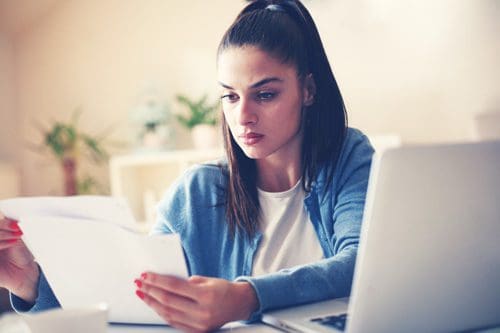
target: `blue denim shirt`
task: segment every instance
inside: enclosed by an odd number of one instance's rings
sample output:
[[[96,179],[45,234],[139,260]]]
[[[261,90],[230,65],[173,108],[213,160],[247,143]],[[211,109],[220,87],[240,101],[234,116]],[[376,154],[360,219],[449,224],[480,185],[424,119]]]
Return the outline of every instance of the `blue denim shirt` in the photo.
[[[228,179],[219,165],[203,165],[193,167],[171,187],[159,205],[158,220],[152,233],[167,233],[174,232],[180,234],[190,274],[225,278],[229,280],[247,281],[254,287],[260,304],[257,314],[270,309],[349,295],[351,287],[365,200],[369,172],[373,150],[366,137],[359,130],[349,129],[331,185],[326,187],[327,169],[333,166],[323,166],[304,200],[305,207],[316,232],[324,254],[325,259],[309,264],[282,270],[278,272],[257,277],[251,277],[253,259],[262,237],[261,232],[250,238],[238,233],[233,239],[226,222],[224,200],[224,193]]]
[[[316,178],[312,183],[311,190],[304,199],[304,204],[322,247],[325,259],[309,264],[281,270],[277,272],[257,277],[251,277],[253,259],[262,237],[261,232],[250,238],[239,233],[232,237],[225,218],[225,190],[228,179],[223,169],[225,165],[198,165],[191,168],[171,186],[158,206],[158,220],[151,233],[176,233],[180,235],[190,275],[200,275],[249,282],[255,289],[260,306],[251,318],[257,318],[262,312],[270,309],[333,298],[348,296],[351,289],[372,155],[373,150],[366,136],[356,129],[349,128],[333,177],[332,183],[327,187],[327,173],[331,165],[322,166]],[[35,305],[30,311],[59,306],[42,273],[39,284],[39,295]],[[11,301],[16,310],[28,310],[25,304],[14,296]]]

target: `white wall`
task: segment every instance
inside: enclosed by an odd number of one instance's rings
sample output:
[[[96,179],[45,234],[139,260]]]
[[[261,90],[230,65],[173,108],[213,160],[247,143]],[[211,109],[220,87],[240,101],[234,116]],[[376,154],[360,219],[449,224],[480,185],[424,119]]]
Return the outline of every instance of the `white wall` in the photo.
[[[68,0],[57,4],[43,17],[15,37],[16,88],[21,140],[38,143],[41,138],[34,125],[34,120],[68,119],[75,108],[81,106],[84,112],[81,118],[82,128],[93,133],[100,133],[112,125],[111,137],[123,141],[130,141],[129,112],[147,89],[153,88],[160,92],[160,97],[171,101],[180,92],[196,97],[207,91],[216,98],[215,53],[220,37],[243,5],[243,1],[227,0],[210,1],[120,0]],[[407,142],[430,142],[464,140],[471,139],[473,114],[500,107],[500,77],[498,59],[499,3],[494,0],[442,0],[438,1],[392,0],[332,1],[334,0],[305,1],[317,23],[347,105],[351,124],[372,134],[397,133]],[[23,172],[23,194],[60,193],[60,176],[54,162],[20,148]],[[190,145],[185,133],[179,132],[176,144],[180,149]],[[102,180],[106,180],[106,171],[102,169],[97,173]],[[3,143],[1,151],[8,151]],[[3,65],[0,52],[0,70]]]
[[[205,1],[176,2],[159,0],[142,1],[92,0],[63,2],[35,26],[24,31],[17,39],[18,83],[17,89],[20,93],[19,107],[22,117],[23,136],[33,141],[41,141],[32,120],[68,119],[75,108],[81,106],[84,111],[81,117],[82,128],[94,133],[99,133],[113,127],[111,138],[122,141],[130,141],[132,136],[128,122],[129,113],[144,92],[152,87],[160,92],[160,97],[172,101],[177,93],[184,93],[196,97],[208,91],[213,95],[215,87],[215,48],[223,32],[241,6],[235,1],[213,1],[216,10],[208,8]],[[60,188],[60,177],[56,164],[29,152],[23,152],[23,166],[25,173],[23,180],[23,192],[29,194],[57,193]],[[189,137],[180,133],[176,146],[180,148],[190,147]],[[100,170],[98,175],[101,180],[105,178],[107,170]],[[223,9],[224,15],[217,13]]]
[[[494,109],[500,112],[500,68],[499,64],[500,44],[500,2],[493,0],[481,0],[477,1],[459,0],[422,1],[414,0],[367,0],[363,1],[320,1],[317,8],[313,9],[328,52],[349,109],[351,124],[371,133],[390,132],[400,133],[404,141],[421,142],[451,141],[469,139],[473,132],[473,117],[476,113]]]
[[[18,128],[17,114],[15,110],[14,81],[14,71],[13,46],[9,36],[0,32],[0,199],[18,195],[19,191],[19,179],[17,159],[17,152],[19,145],[17,126]]]
[[[17,113],[15,112],[14,95],[14,76],[13,65],[14,65],[12,41],[7,35],[0,32],[0,161],[15,163],[17,146],[16,136],[18,123],[17,118]]]

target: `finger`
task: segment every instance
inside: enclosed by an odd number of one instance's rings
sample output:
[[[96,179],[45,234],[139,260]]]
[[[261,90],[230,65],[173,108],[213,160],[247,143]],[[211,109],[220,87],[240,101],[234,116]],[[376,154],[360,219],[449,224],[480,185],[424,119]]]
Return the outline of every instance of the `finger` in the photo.
[[[141,275],[141,279],[145,285],[146,284],[163,289],[167,291],[193,300],[197,298],[197,288],[194,288],[194,285],[185,279],[176,277],[171,275],[163,275],[150,272],[146,272]]]
[[[184,332],[191,333],[199,333],[206,332],[208,331],[204,329],[200,329],[190,326],[188,322],[188,325],[184,324],[186,323],[175,321],[177,320],[171,320],[169,323],[169,325]]]
[[[14,231],[10,231],[0,230],[0,241],[8,240],[13,239],[19,239],[23,234],[24,233],[20,230]]]
[[[191,312],[196,315],[201,313],[203,311],[199,307],[196,301],[164,290],[150,285],[140,283],[136,281],[136,285],[138,286],[139,290],[148,295],[156,299],[160,303],[169,308],[178,310],[184,312]]]
[[[8,240],[4,240],[0,241],[0,250],[3,250],[16,246],[19,240],[20,239],[10,239]]]
[[[197,315],[189,312],[185,312],[170,308],[166,310],[170,319],[169,324],[177,328],[186,328],[190,331],[199,332],[205,332],[210,331],[217,327],[221,325],[213,324],[209,314],[205,313],[201,315]]]
[[[169,324],[173,327],[184,332],[191,333],[202,333],[207,331],[202,330],[198,330],[191,327],[185,325],[181,323],[179,323],[175,321],[170,321]]]
[[[34,260],[34,257],[27,247],[23,240],[21,239],[20,239],[15,242],[13,242],[12,247],[17,247],[16,251],[13,251],[10,255],[12,262],[14,262],[19,266],[24,266],[32,264]]]
[[[156,299],[147,294],[145,294],[140,290],[135,292],[139,298],[140,298],[149,306],[161,317],[170,325],[183,330],[190,331],[201,331],[202,327],[195,323],[193,319],[185,314],[184,312],[174,309],[170,308],[164,304],[161,303]]]
[[[151,308],[162,318],[168,323],[170,322],[170,318],[164,306],[160,303],[154,298],[149,295],[144,293],[140,290],[136,290],[136,295],[145,303]]]
[[[21,230],[18,224],[18,221],[5,217],[4,218],[0,218],[0,230],[9,231],[17,231]]]

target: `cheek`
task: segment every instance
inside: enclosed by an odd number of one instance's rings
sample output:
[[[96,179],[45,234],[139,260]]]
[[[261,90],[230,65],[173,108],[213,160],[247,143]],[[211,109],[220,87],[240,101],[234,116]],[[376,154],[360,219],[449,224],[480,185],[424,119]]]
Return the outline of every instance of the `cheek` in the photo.
[[[283,124],[287,124],[287,127],[295,129],[299,127],[302,120],[302,104],[300,103],[292,103],[287,105],[284,109],[290,111],[286,112],[282,112],[280,118],[282,118],[278,121]]]

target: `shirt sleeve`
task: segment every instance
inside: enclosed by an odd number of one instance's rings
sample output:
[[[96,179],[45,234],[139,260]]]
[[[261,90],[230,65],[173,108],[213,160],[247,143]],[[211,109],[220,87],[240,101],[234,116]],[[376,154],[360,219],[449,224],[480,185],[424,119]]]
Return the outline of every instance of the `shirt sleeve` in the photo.
[[[196,166],[194,166],[184,172],[185,173],[175,180],[173,184],[168,188],[161,200],[156,207],[156,211],[157,215],[155,223],[150,232],[150,235],[166,234],[177,233],[181,235],[183,230],[184,230],[186,217],[185,212],[190,208],[185,206],[190,204],[190,198],[191,192],[189,179],[193,176]]]
[[[40,273],[38,281],[38,295],[36,300],[34,304],[29,303],[25,301],[17,296],[11,293],[10,295],[10,299],[12,307],[15,311],[19,313],[30,312],[36,312],[61,307],[47,280],[42,270],[40,268]]]
[[[258,319],[259,315],[263,312],[271,309],[348,296],[350,292],[353,278],[358,245],[373,150],[366,136],[359,133],[345,143],[343,152],[340,157],[333,188],[332,199],[333,211],[329,213],[332,220],[332,234],[329,240],[332,250],[332,256],[314,263],[281,270],[277,272],[257,277],[243,276],[236,279],[236,281],[245,281],[250,283],[254,288],[260,304],[259,308],[252,316],[250,320]]]

